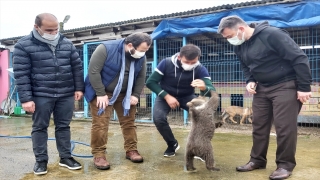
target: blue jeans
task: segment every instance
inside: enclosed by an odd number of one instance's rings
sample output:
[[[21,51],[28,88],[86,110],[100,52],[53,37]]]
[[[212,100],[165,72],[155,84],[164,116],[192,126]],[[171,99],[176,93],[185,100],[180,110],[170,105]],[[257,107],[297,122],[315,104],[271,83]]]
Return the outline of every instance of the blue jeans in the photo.
[[[167,116],[171,109],[169,105],[167,104],[166,100],[161,97],[158,96],[155,101],[154,107],[153,110],[153,119],[154,123],[157,128],[157,129],[164,139],[169,147],[173,147],[176,142],[176,140],[169,125],[167,120]],[[197,96],[193,95],[189,95],[191,96],[182,97],[178,98],[176,97],[179,103],[181,108],[188,111],[189,107],[185,104]]]
[[[38,161],[44,161],[48,162],[47,146],[48,134],[47,129],[50,123],[50,117],[53,112],[55,128],[55,132],[56,144],[59,154],[60,158],[67,158],[71,157],[70,129],[69,125],[71,121],[73,113],[74,107],[74,96],[69,97],[54,98],[44,97],[34,97],[33,100],[35,104],[35,111],[32,118],[33,120],[32,130],[31,137],[32,135],[33,151],[37,162]]]

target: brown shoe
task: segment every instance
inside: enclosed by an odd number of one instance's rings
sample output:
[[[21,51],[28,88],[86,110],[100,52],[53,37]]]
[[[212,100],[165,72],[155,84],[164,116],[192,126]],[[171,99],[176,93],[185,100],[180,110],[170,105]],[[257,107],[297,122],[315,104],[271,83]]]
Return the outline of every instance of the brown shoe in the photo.
[[[247,164],[242,166],[236,167],[236,170],[241,172],[245,172],[250,171],[257,169],[265,169],[266,167],[267,166],[262,166],[252,162],[248,162]]]
[[[96,168],[102,170],[106,170],[110,169],[110,165],[108,161],[107,161],[105,157],[95,157],[93,161],[94,161],[94,164]]]
[[[135,163],[139,163],[143,162],[143,158],[139,153],[137,150],[134,150],[126,152],[126,159],[128,159]]]
[[[288,178],[288,177],[293,173],[285,169],[281,168],[278,168],[268,177],[272,180],[280,180]]]

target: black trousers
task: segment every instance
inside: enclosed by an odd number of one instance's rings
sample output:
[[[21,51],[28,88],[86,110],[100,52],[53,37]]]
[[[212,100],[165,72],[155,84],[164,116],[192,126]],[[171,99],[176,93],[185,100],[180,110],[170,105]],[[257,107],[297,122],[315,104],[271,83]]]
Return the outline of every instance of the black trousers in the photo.
[[[287,170],[292,171],[296,165],[295,157],[297,141],[297,117],[303,104],[297,99],[297,89],[295,81],[289,81],[269,87],[265,87],[260,84],[258,84],[256,91],[257,92],[253,97],[253,120],[252,124],[253,128],[253,146],[251,152],[251,161],[261,165],[266,165],[268,161],[266,157],[269,143],[270,131],[273,123],[275,127],[277,138],[276,163],[278,168],[283,168]]]
[[[153,110],[153,120],[155,125],[157,129],[164,139],[169,147],[173,147],[176,142],[176,140],[174,136],[167,120],[167,116],[171,109],[169,105],[167,104],[166,100],[161,97],[158,96],[155,101],[154,107]],[[188,111],[189,108],[186,104],[194,98],[196,97],[195,95],[191,95],[181,98],[177,98],[181,108]]]
[[[70,124],[72,118],[74,107],[74,96],[57,98],[39,97],[35,97],[33,98],[35,105],[35,111],[32,118],[33,122],[31,136],[32,134],[33,151],[37,162],[38,161],[44,161],[48,162],[47,142],[48,138],[48,133],[47,129],[49,125],[50,119],[51,114],[53,113],[54,120],[55,130],[56,145],[59,153],[60,158],[67,158],[71,157],[70,128],[69,124]]]

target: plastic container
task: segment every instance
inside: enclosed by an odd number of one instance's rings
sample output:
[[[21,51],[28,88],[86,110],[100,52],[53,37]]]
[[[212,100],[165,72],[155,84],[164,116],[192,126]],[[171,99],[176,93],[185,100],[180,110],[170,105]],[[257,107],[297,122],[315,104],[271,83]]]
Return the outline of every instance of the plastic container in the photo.
[[[14,114],[17,115],[21,115],[26,114],[25,110],[21,107],[15,107],[14,110]]]

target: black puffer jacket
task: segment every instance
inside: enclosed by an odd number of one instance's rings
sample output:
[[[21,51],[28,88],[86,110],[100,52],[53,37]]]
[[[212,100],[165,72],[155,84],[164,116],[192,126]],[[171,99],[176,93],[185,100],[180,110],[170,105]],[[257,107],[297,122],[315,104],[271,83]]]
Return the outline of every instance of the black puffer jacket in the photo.
[[[21,103],[32,101],[34,96],[47,97],[62,97],[73,96],[75,91],[83,91],[84,89],[82,62],[73,44],[61,34],[57,47],[54,53],[47,44],[36,39],[31,31],[31,34],[22,38],[15,44],[13,54],[13,67],[15,80],[19,96]]]

